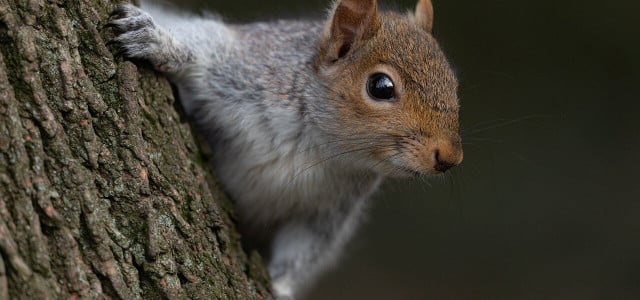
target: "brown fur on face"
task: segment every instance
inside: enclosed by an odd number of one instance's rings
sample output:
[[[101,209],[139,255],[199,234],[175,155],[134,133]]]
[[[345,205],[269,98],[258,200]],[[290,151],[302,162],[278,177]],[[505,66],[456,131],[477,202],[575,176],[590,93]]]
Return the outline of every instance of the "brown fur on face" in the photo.
[[[334,15],[331,27],[321,45],[316,65],[319,74],[326,82],[331,91],[328,101],[336,108],[332,126],[328,127],[330,132],[335,138],[353,142],[344,144],[346,150],[363,147],[361,140],[369,140],[368,150],[354,152],[368,157],[362,160],[371,162],[375,169],[390,175],[423,174],[439,173],[462,161],[461,141],[458,132],[458,119],[459,107],[457,95],[457,80],[437,42],[428,31],[432,17],[428,11],[406,16],[394,13],[377,14],[377,7],[371,7],[375,14],[355,13],[348,18],[350,32],[356,34],[351,38],[345,39],[351,33],[342,33],[339,18]],[[374,73],[384,73],[390,76],[395,85],[396,95],[394,101],[377,101],[369,97],[366,90],[367,79]],[[363,7],[372,1],[354,0],[344,0],[337,5],[338,12],[345,2],[358,2],[349,6],[359,7],[359,11],[368,11]],[[349,49],[347,54],[338,52],[345,47]],[[418,9],[424,9],[426,3],[418,4]],[[340,16],[348,15],[343,7]],[[357,16],[364,18],[358,22]],[[353,27],[357,24],[363,28]]]

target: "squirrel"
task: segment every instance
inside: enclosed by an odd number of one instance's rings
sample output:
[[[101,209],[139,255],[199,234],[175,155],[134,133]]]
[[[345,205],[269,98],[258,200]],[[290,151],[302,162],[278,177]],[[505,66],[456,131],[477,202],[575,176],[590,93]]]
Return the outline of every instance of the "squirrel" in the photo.
[[[131,5],[121,5],[112,13],[109,25],[115,29],[114,41],[125,57],[149,61],[156,71],[166,75],[175,88],[186,114],[193,119],[211,147],[213,168],[237,210],[243,243],[254,246],[266,259],[274,294],[279,299],[297,298],[319,273],[336,260],[360,221],[371,197],[385,177],[414,177],[441,173],[462,162],[463,154],[458,122],[459,106],[456,77],[432,33],[433,11],[431,0],[419,0],[414,11],[405,13],[379,11],[377,0],[337,0],[333,4],[326,19],[314,21],[281,20],[243,24],[230,24],[216,18],[208,18],[176,13],[144,2],[141,8]]]

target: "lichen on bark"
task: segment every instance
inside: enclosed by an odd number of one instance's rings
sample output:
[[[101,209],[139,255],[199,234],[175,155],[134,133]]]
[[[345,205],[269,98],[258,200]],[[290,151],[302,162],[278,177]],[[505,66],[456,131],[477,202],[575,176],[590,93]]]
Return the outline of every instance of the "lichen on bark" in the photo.
[[[113,57],[105,42],[112,36],[103,29],[114,3],[96,0],[56,1],[28,1],[0,0],[0,299],[123,298],[269,299],[268,280],[258,256],[247,257],[241,249],[227,200],[209,173],[190,125],[180,114],[168,83],[153,72]]]

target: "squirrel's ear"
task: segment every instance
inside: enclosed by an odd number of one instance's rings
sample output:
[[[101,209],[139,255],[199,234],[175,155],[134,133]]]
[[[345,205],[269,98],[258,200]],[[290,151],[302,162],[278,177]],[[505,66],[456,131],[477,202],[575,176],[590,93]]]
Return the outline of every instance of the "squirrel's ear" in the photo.
[[[326,34],[325,41],[328,50],[327,55],[333,56],[333,60],[337,60],[349,52],[354,43],[360,40],[365,40],[373,36],[377,31],[379,26],[378,17],[377,0],[339,0],[335,6],[329,25],[329,30]]]
[[[423,28],[428,32],[432,32],[433,22],[433,8],[431,0],[419,0],[416,7],[415,14],[415,20],[417,24]]]

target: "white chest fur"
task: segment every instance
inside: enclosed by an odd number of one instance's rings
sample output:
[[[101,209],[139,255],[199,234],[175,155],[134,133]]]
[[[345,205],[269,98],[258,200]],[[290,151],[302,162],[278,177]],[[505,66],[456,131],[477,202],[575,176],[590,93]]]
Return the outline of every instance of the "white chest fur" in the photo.
[[[229,143],[216,145],[214,166],[222,182],[236,203],[237,210],[243,220],[248,220],[254,224],[267,224],[274,220],[283,219],[293,216],[329,212],[345,202],[357,201],[368,196],[380,184],[381,176],[364,172],[355,172],[345,168],[343,159],[325,153],[311,143],[298,140],[276,144],[266,141],[267,137],[252,136],[253,138],[237,139]]]

